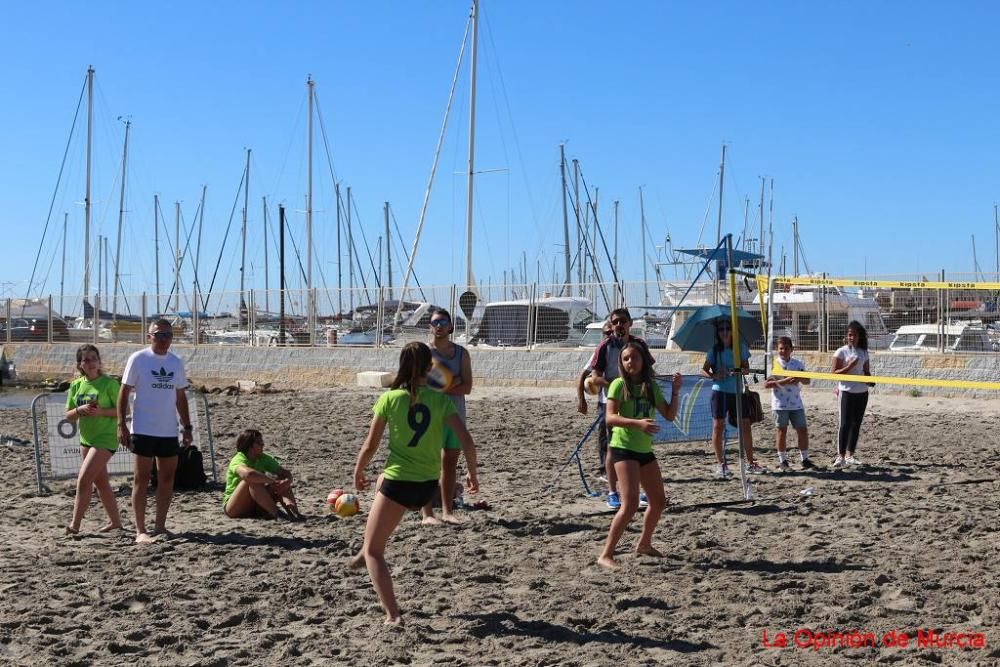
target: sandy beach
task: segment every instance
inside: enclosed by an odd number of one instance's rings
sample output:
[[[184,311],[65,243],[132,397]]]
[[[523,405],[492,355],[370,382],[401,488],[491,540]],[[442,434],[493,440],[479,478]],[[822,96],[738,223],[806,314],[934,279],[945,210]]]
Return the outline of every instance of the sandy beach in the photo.
[[[0,474],[5,483],[1,546],[0,665],[367,665],[420,664],[477,665],[819,665],[867,663],[985,665],[1000,664],[1000,481],[999,400],[965,400],[873,395],[857,452],[867,467],[838,471],[828,468],[835,452],[836,410],[830,391],[805,391],[817,471],[799,470],[792,436],[793,470],[754,477],[755,500],[743,502],[739,481],[717,481],[706,442],[657,446],[669,502],[654,542],[666,555],[659,560],[631,553],[639,532],[635,521],[620,547],[621,569],[613,573],[594,564],[612,517],[602,498],[585,498],[575,467],[556,473],[592,419],[576,412],[572,390],[486,388],[473,393],[468,423],[480,451],[481,494],[493,509],[463,512],[464,526],[423,527],[411,513],[389,543],[388,557],[406,626],[387,629],[367,573],[342,567],[361,542],[365,516],[337,520],[325,511],[328,490],[349,485],[353,461],[367,429],[376,391],[342,387],[316,392],[209,397],[221,475],[241,428],[262,429],[270,452],[291,469],[306,522],[298,524],[224,518],[219,489],[177,493],[169,520],[174,538],[136,547],[132,533],[97,534],[104,512],[92,504],[79,537],[63,536],[72,505],[72,483],[54,482],[51,495],[36,494],[31,447],[4,444]],[[0,434],[31,439],[28,410],[0,409]],[[773,429],[767,420],[754,428],[760,459],[774,470]],[[125,525],[132,526],[127,477],[114,478]],[[596,485],[596,442],[583,448],[590,483]],[[985,648],[942,646],[972,639],[979,634]]]

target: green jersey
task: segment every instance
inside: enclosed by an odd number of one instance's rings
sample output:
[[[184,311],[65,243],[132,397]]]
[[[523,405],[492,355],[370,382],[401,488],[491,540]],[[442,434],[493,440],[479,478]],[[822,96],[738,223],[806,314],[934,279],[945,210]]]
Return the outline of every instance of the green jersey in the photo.
[[[637,396],[638,392],[635,387],[629,386],[634,398],[625,401],[625,381],[621,378],[616,378],[608,388],[608,399],[618,401],[618,414],[623,417],[633,419],[647,419],[654,418],[658,406],[664,404],[665,400],[661,389],[655,381],[651,384],[654,400],[653,404],[644,396]],[[639,453],[648,453],[652,451],[652,435],[637,428],[624,428],[615,426],[612,430],[610,446],[628,450]]]
[[[386,479],[401,481],[428,481],[438,479],[440,472],[441,450],[445,440],[444,423],[448,417],[457,413],[456,407],[448,395],[434,391],[426,387],[420,387],[411,406],[409,393],[404,389],[390,390],[382,395],[373,407],[373,414],[387,422],[389,434],[389,454],[383,474]]]
[[[223,507],[241,481],[238,471],[239,466],[246,466],[258,472],[276,474],[280,468],[278,460],[264,452],[255,460],[250,460],[244,452],[238,451],[229,462],[226,474],[226,486],[223,497]]]
[[[84,376],[75,379],[68,388],[66,407],[67,411],[86,405],[96,400],[98,408],[115,408],[117,401],[120,385],[115,379],[102,374],[93,380],[89,380]],[[81,416],[78,421],[81,445],[104,449],[114,452],[118,447],[116,417]]]

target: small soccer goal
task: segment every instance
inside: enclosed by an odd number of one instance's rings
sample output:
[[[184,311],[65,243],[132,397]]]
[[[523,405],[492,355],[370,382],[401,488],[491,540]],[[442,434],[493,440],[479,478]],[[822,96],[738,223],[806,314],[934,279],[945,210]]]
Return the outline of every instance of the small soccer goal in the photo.
[[[31,403],[33,430],[35,469],[38,493],[50,492],[46,482],[54,480],[76,478],[82,463],[78,424],[65,420],[66,393],[44,393],[36,396]],[[202,451],[206,467],[206,474],[214,483],[218,481],[208,402],[205,395],[187,390],[187,395],[193,434],[192,444]],[[131,474],[133,469],[132,452],[120,446],[106,466],[110,476]],[[182,428],[178,419],[178,433],[181,438]],[[134,392],[129,398],[134,401]]]

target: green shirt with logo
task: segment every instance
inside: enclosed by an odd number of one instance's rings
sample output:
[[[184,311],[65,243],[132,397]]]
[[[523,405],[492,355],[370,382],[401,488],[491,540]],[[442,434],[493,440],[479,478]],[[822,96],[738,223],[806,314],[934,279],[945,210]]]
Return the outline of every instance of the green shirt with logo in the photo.
[[[120,385],[114,378],[103,374],[90,381],[84,375],[72,381],[68,390],[66,407],[67,411],[86,405],[96,400],[98,408],[115,408]],[[81,416],[78,420],[80,443],[85,446],[100,448],[115,452],[118,446],[116,417],[88,416]]]
[[[623,417],[633,419],[649,419],[654,418],[658,406],[666,402],[659,384],[654,381],[651,386],[654,400],[652,404],[644,395],[640,395],[637,387],[629,386],[634,398],[625,400],[625,380],[617,377],[610,385],[608,389],[608,399],[618,401],[618,414]],[[615,426],[612,430],[610,446],[628,450],[638,453],[650,453],[652,449],[652,435],[637,428],[624,428]]]
[[[249,459],[244,452],[237,451],[229,463],[226,475],[226,486],[223,497],[223,507],[241,481],[238,471],[240,466],[246,466],[258,472],[272,474],[276,474],[280,468],[280,464],[277,459],[265,453],[253,460]]]

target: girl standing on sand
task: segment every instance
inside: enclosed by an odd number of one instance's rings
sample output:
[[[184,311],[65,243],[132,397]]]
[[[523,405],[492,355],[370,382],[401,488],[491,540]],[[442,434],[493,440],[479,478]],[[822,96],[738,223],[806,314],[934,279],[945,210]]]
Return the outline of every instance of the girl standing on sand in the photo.
[[[466,488],[471,494],[478,491],[477,463],[475,445],[449,397],[425,386],[432,363],[431,351],[425,343],[411,342],[401,350],[397,372],[389,390],[378,399],[373,408],[374,414],[367,437],[357,457],[354,473],[355,488],[362,491],[370,485],[364,471],[375,452],[387,425],[389,429],[389,454],[382,474],[377,481],[378,490],[369,513],[361,552],[351,560],[350,567],[359,567],[362,562],[366,565],[376,592],[386,613],[386,624],[401,624],[402,618],[394,593],[392,579],[384,557],[386,543],[407,510],[418,510],[429,502],[439,484],[444,427],[449,426],[461,444],[467,464]]]
[[[841,381],[838,386],[840,404],[839,405],[838,454],[833,464],[834,468],[841,468],[847,465],[862,465],[861,461],[856,458],[855,454],[861,426],[868,402],[868,384],[861,382]],[[852,321],[847,325],[846,344],[836,351],[833,358],[832,373],[844,375],[871,376],[867,334],[865,327],[859,321]]]
[[[615,548],[639,506],[640,485],[647,495],[648,503],[636,552],[656,557],[663,557],[651,544],[652,536],[666,503],[664,488],[660,469],[652,450],[652,436],[660,429],[653,419],[657,410],[668,422],[676,416],[681,376],[675,372],[672,381],[671,401],[667,403],[649,365],[645,364],[645,351],[637,342],[629,341],[622,350],[619,359],[619,376],[610,383],[607,396],[606,421],[612,432],[608,453],[618,477],[621,505],[612,521],[604,549],[598,559],[600,565],[610,568],[619,567],[614,558]]]
[[[78,475],[72,520],[65,528],[67,534],[77,534],[91,499],[94,485],[110,521],[100,529],[100,533],[122,528],[117,502],[108,477],[107,463],[118,449],[116,421],[116,405],[120,385],[115,379],[103,374],[101,358],[96,346],[87,344],[79,347],[76,353],[77,368],[81,375],[70,383],[67,396],[65,420],[71,424],[79,422],[82,464]]]

